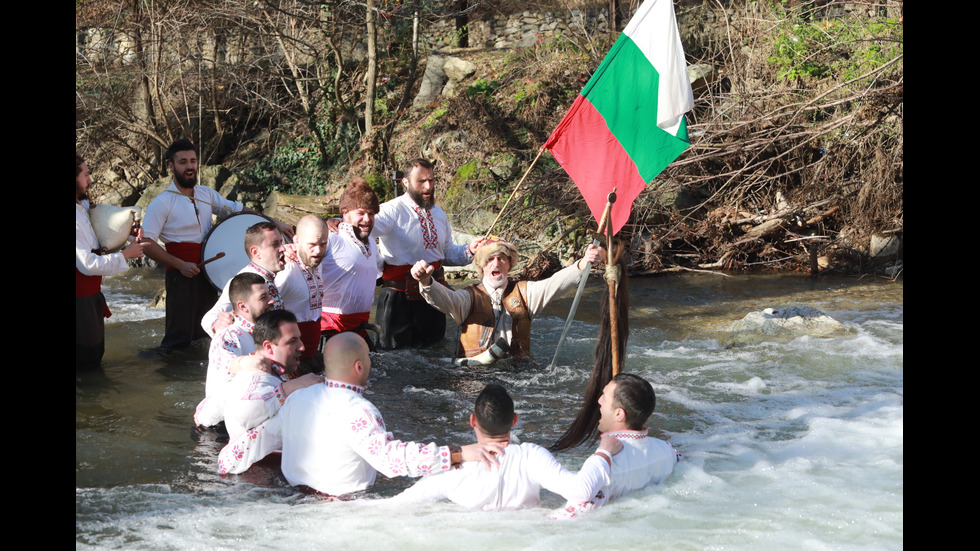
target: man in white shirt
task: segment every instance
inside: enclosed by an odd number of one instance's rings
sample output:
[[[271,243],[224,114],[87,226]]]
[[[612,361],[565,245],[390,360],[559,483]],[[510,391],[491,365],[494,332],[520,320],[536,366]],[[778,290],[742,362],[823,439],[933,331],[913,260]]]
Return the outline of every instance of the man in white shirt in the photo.
[[[444,283],[441,269],[442,264],[460,266],[468,264],[484,238],[479,238],[467,245],[457,245],[453,243],[450,225],[446,214],[435,202],[433,165],[424,159],[412,159],[406,168],[404,182],[406,193],[382,205],[375,219],[373,236],[379,238],[379,249],[384,263],[383,286],[378,299],[376,322],[380,327],[380,348],[389,349],[431,345],[445,337],[445,315],[426,303],[419,295],[417,283],[409,274],[412,264],[421,259],[434,266],[433,278]]]
[[[530,321],[557,295],[576,286],[585,274],[583,268],[586,262],[596,262],[605,255],[602,248],[590,245],[583,258],[546,279],[539,281],[516,281],[509,279],[509,272],[519,259],[516,247],[507,241],[491,241],[483,244],[476,253],[474,263],[481,275],[483,281],[455,291],[441,285],[432,284],[433,266],[424,260],[419,260],[411,270],[412,277],[419,282],[421,294],[427,302],[442,312],[451,316],[461,327],[460,341],[456,351],[457,365],[488,364],[509,353],[516,358],[527,358],[530,354]]]
[[[277,282],[277,275],[286,267],[285,248],[282,235],[274,222],[263,221],[250,226],[246,231],[244,238],[244,247],[250,260],[249,264],[243,267],[238,273],[254,273],[260,275],[267,284],[273,304],[272,309],[279,310],[284,309],[283,297]],[[232,303],[229,297],[229,282],[225,284],[220,296],[214,305],[202,318],[201,326],[211,336],[227,327],[232,321]]]
[[[239,370],[241,358],[256,352],[252,335],[255,320],[274,305],[268,287],[261,275],[249,272],[244,272],[235,276],[229,283],[229,296],[234,307],[233,314],[233,323],[217,333],[212,339],[209,351],[209,362],[206,383],[206,396],[197,407],[194,418],[197,426],[207,427],[217,425],[224,420],[224,398],[226,389]]]
[[[286,260],[284,269],[275,275],[276,284],[280,290],[283,302],[283,307],[296,315],[304,346],[304,350],[301,362],[301,369],[306,372],[319,372],[323,370],[322,355],[318,353],[320,346],[320,331],[322,307],[326,291],[321,274],[321,264],[327,253],[329,231],[324,220],[318,216],[311,214],[301,218],[296,224],[295,244],[286,246]]]
[[[338,226],[335,234],[331,235],[328,244],[329,251],[320,268],[324,287],[321,324],[320,328],[324,339],[344,331],[355,331],[364,338],[369,338],[363,327],[368,323],[375,294],[376,282],[381,273],[383,265],[375,240],[371,236],[379,204],[376,194],[362,178],[357,178],[345,189],[340,198],[338,207],[343,220]]]
[[[378,471],[388,477],[405,476],[417,477],[434,472],[445,471],[464,461],[483,461],[486,466],[497,464],[496,456],[503,448],[497,444],[471,444],[460,448],[394,440],[377,408],[363,396],[370,372],[371,362],[367,343],[354,332],[342,332],[326,341],[324,353],[326,368],[324,383],[297,392],[286,402],[278,416],[282,421],[282,473],[293,486],[304,485],[324,494],[339,496],[363,490],[374,484]]]
[[[507,445],[511,439],[511,429],[517,422],[513,401],[502,386],[491,384],[486,387],[477,398],[470,422],[479,443],[495,442],[507,446],[499,465],[488,471],[475,464],[464,464],[461,469],[426,476],[394,499],[400,501],[429,501],[448,499],[467,508],[489,511],[519,509],[536,505],[540,499],[540,490],[544,488],[576,502],[591,498],[608,480],[612,458],[623,448],[623,444],[613,437],[603,437],[596,453],[587,459],[577,474],[566,471],[544,447],[528,443]]]
[[[144,254],[167,267],[165,283],[167,293],[165,335],[156,352],[165,355],[172,350],[187,347],[194,339],[209,336],[200,328],[202,316],[214,305],[216,292],[197,264],[201,261],[201,244],[211,228],[213,215],[221,216],[234,212],[256,212],[237,202],[227,200],[216,191],[205,186],[197,186],[198,160],[195,146],[186,138],[173,143],[167,151],[167,167],[174,176],[170,186],[148,205],[142,224],[145,238]],[[280,223],[281,227],[290,235],[292,230]],[[165,244],[165,248],[158,245],[157,240]]]
[[[312,374],[298,375],[298,369],[303,346],[295,315],[285,310],[270,310],[257,318],[253,332],[257,352],[241,359],[239,371],[225,390],[224,413],[229,441],[219,454],[219,472],[223,474],[235,474],[243,472],[256,462],[270,454],[282,450],[282,437],[280,419],[278,413],[288,397],[298,390],[323,381],[323,377]]]
[[[645,425],[655,408],[656,400],[654,391],[649,382],[632,373],[620,373],[604,387],[603,393],[598,401],[600,408],[599,432],[605,437],[614,437],[624,444],[623,451],[613,458],[610,479],[592,498],[583,501],[570,499],[564,508],[556,513],[552,518],[572,518],[604,505],[611,499],[615,499],[649,484],[660,484],[672,471],[680,456],[668,443],[650,436]]]

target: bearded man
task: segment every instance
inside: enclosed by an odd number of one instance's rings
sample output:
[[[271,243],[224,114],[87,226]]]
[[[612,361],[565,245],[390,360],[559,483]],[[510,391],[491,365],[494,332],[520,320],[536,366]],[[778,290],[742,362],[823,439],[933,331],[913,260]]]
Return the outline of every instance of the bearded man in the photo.
[[[172,350],[186,347],[196,338],[208,336],[201,324],[202,317],[215,303],[218,294],[197,265],[201,260],[201,245],[211,228],[213,215],[222,216],[232,212],[256,212],[239,202],[229,201],[211,188],[197,185],[198,158],[195,146],[188,139],[180,139],[169,147],[166,154],[167,167],[173,176],[170,186],[148,205],[142,224],[145,238],[144,254],[167,268],[165,287],[167,293],[165,335],[156,352],[165,356]],[[281,229],[291,235],[292,229],[279,224]]]
[[[380,327],[380,348],[386,349],[433,345],[445,336],[445,315],[427,304],[419,294],[417,282],[408,274],[412,266],[419,258],[434,266],[433,278],[445,284],[441,268],[442,264],[460,266],[469,264],[475,252],[485,239],[479,238],[467,245],[453,244],[451,227],[444,211],[435,204],[435,181],[432,163],[422,159],[412,159],[406,168],[403,180],[406,193],[383,204],[375,220],[374,236],[379,238],[379,250],[384,261],[383,286],[378,303],[376,321]]]
[[[357,178],[349,184],[340,197],[339,205],[342,221],[338,226],[335,234],[331,235],[328,244],[328,250],[320,271],[325,291],[322,307],[321,329],[323,341],[341,332],[354,330],[367,341],[367,334],[364,327],[368,322],[374,299],[376,283],[383,265],[375,241],[371,238],[375,217],[379,210],[379,202],[373,189],[361,178]]]

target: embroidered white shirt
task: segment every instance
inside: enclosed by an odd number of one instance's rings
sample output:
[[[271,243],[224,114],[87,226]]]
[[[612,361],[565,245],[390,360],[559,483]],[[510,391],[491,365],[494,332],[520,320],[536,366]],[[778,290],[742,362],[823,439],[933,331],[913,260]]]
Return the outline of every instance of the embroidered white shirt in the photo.
[[[395,440],[387,430],[378,409],[362,396],[363,387],[328,379],[323,384],[315,385],[294,392],[279,414],[282,424],[282,472],[291,485],[306,485],[325,494],[337,496],[365,489],[373,484],[379,471],[387,477],[403,476],[419,476],[451,468],[449,447]]]

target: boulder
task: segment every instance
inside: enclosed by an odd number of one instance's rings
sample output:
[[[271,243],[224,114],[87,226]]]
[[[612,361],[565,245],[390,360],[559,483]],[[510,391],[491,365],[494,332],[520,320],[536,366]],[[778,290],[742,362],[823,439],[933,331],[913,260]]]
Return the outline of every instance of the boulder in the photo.
[[[804,306],[793,306],[784,308],[767,308],[761,311],[751,312],[742,319],[731,324],[727,329],[729,346],[736,344],[748,344],[771,340],[775,338],[795,338],[801,336],[828,337],[845,335],[850,331],[845,325],[815,308]]]
[[[423,76],[420,84],[420,88],[418,93],[413,101],[413,108],[417,109],[425,106],[432,102],[437,101],[440,94],[448,79],[442,68],[445,61],[445,57],[434,54],[429,56]]]

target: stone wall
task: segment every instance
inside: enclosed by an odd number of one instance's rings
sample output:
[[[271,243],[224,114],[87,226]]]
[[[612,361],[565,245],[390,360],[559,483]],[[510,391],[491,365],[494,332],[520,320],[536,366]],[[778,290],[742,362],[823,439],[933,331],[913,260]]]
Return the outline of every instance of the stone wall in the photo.
[[[561,35],[583,38],[607,32],[608,9],[604,6],[587,9],[570,9],[558,11],[524,11],[507,14],[476,14],[471,16],[468,27],[469,46],[479,48],[502,48],[529,47],[539,43],[550,41]],[[723,31],[724,19],[717,10],[718,4],[716,0],[675,0],[675,13],[682,36],[687,28],[694,27],[717,26]],[[848,14],[866,13],[870,11],[886,13],[891,17],[900,17],[903,9],[903,0],[885,0],[875,3],[826,0],[814,13],[814,17],[841,17]],[[445,18],[428,25],[422,32],[422,40],[429,49],[453,48],[458,45],[459,32],[453,18]],[[754,4],[758,10],[767,9],[759,1],[746,1],[751,12]],[[798,4],[799,0],[790,0],[790,4]],[[629,18],[624,18],[623,25]]]
[[[509,14],[489,14],[472,18],[469,23],[468,35],[470,47],[493,48],[529,47],[541,42],[552,40],[561,34],[568,33],[578,36],[606,32],[607,9],[592,9],[584,10],[574,9],[560,12],[537,12],[527,11]],[[443,19],[427,27],[421,36],[428,47],[434,49],[453,47],[457,45],[458,36],[455,21],[447,19]]]
[[[607,10],[604,6],[586,9],[571,9],[556,11],[524,11],[506,14],[494,13],[475,13],[470,16],[467,30],[469,46],[479,48],[511,48],[528,47],[563,36],[575,41],[607,32]],[[212,34],[202,32],[210,37],[197,37],[195,49],[204,63],[242,63],[262,57],[279,55],[275,41],[237,33]],[[135,60],[134,41],[124,31],[92,28],[76,28],[76,58],[110,65],[131,63]],[[716,0],[677,0],[674,6],[682,37],[689,28],[705,29],[715,27],[723,33],[725,22],[718,10]],[[872,10],[887,12],[890,17],[901,17],[903,0],[885,0],[878,3],[828,1],[815,12],[815,17],[839,17],[846,14]],[[426,26],[421,31],[422,51],[457,47],[460,33],[454,18],[444,17]],[[366,54],[365,43],[345,37],[338,45],[345,59],[361,60]],[[298,65],[312,63],[314,59],[301,50],[292,53]],[[310,36],[299,36],[297,42],[317,43],[318,37],[311,32]],[[176,57],[176,50],[168,47],[170,57]],[[749,8],[760,3],[748,0]]]

